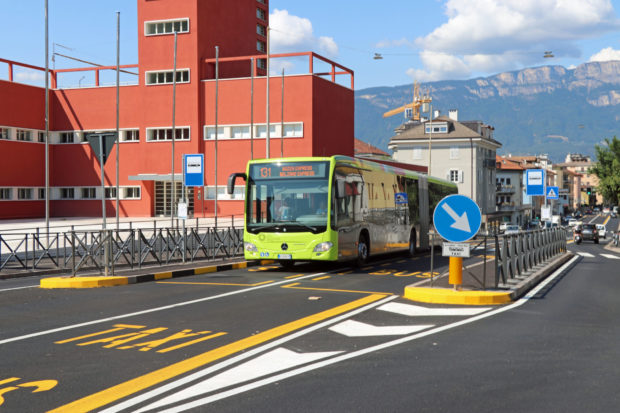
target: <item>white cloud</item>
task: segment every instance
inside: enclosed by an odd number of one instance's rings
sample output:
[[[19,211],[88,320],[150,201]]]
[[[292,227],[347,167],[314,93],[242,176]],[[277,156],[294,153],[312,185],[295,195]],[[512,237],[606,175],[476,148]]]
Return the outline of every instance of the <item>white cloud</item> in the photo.
[[[601,61],[620,60],[620,50],[616,50],[611,47],[607,47],[595,54],[590,57],[589,61]]]
[[[576,42],[581,39],[594,37],[607,32],[620,29],[620,24],[610,0],[448,0],[445,4],[445,10],[449,20],[425,36],[416,39],[415,43],[423,51],[419,54],[425,69],[409,69],[410,76],[421,76],[428,80],[463,78],[477,74],[511,70],[541,62],[544,50],[552,50],[556,57],[578,57],[580,52]]]
[[[20,82],[29,83],[44,81],[45,79],[45,74],[40,71],[20,71],[15,73],[15,79]]]
[[[396,47],[409,46],[413,46],[413,44],[409,39],[405,38],[400,38],[402,39],[394,40],[383,40],[375,44],[375,48],[379,49],[384,48]]]
[[[309,19],[292,15],[286,10],[275,9],[270,15],[270,25],[271,29],[270,40],[270,48],[272,53],[283,53],[313,51],[331,58],[335,58],[338,54],[338,46],[333,38],[324,36],[317,37],[313,32],[313,26]]]

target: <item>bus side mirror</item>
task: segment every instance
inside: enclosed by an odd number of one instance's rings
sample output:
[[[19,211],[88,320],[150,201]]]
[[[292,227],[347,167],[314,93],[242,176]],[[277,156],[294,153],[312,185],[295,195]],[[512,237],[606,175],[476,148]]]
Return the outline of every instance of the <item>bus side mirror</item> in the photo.
[[[229,176],[227,186],[227,193],[231,196],[234,192],[236,178],[241,177],[245,181],[247,181],[247,175],[244,173],[234,173]]]
[[[336,180],[336,198],[344,198],[346,193],[345,188],[345,181],[343,180]]]

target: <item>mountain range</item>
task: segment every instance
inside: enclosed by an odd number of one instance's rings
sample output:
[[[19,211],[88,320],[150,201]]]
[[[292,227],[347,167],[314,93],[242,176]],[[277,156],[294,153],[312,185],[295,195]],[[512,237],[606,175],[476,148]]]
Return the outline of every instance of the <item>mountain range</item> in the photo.
[[[561,66],[543,66],[502,73],[488,77],[463,80],[432,82],[420,85],[420,91],[431,93],[433,109],[447,115],[450,109],[458,110],[458,120],[479,120],[494,127],[494,138],[504,145],[497,153],[519,155],[548,154],[553,162],[563,162],[567,153],[579,153],[592,156],[595,152],[594,145],[599,144],[605,139],[620,135],[620,61],[590,62],[568,69]],[[405,121],[403,114],[382,118],[383,113],[411,102],[413,97],[413,84],[392,87],[374,87],[355,91],[355,137],[386,151],[395,128]]]

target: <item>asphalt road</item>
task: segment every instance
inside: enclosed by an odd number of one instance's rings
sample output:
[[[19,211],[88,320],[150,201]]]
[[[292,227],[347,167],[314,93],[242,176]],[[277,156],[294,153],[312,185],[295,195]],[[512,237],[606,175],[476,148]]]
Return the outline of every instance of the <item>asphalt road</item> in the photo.
[[[620,402],[616,390],[620,371],[619,320],[620,254],[603,250],[604,245],[584,244],[569,247],[580,253],[570,269],[556,276],[532,296],[510,305],[491,307],[467,307],[418,304],[399,298],[404,286],[428,277],[429,255],[408,259],[401,256],[384,257],[361,269],[307,265],[288,273],[275,265],[190,277],[169,281],[90,290],[41,290],[30,279],[6,280],[0,283],[1,316],[0,321],[0,411],[19,412],[68,411],[260,411],[581,411],[615,411]],[[437,258],[437,272],[445,270],[446,261]]]

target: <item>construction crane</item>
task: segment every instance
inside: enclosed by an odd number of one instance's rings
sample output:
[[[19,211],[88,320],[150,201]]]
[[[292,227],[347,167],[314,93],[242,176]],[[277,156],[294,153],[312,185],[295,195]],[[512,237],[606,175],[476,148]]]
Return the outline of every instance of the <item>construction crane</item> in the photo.
[[[419,85],[416,80],[414,83],[413,98],[412,102],[384,113],[383,116],[385,118],[404,112],[411,109],[411,115],[410,119],[416,121],[420,121],[420,106],[423,104],[432,102],[432,98],[430,96],[428,92],[423,96],[420,96]]]

